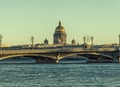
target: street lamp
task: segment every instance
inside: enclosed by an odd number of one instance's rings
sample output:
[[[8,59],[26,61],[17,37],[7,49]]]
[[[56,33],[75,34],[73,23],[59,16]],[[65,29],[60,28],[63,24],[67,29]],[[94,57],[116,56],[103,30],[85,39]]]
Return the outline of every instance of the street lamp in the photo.
[[[31,47],[33,50],[34,39],[33,35],[31,38]]]
[[[84,44],[85,46],[86,40],[85,35],[83,38]]]
[[[119,35],[119,48],[120,46],[120,33]]]
[[[1,34],[0,36],[0,49],[2,52],[2,40],[3,36]]]
[[[93,46],[93,39],[94,39],[92,35],[91,40],[91,46]]]

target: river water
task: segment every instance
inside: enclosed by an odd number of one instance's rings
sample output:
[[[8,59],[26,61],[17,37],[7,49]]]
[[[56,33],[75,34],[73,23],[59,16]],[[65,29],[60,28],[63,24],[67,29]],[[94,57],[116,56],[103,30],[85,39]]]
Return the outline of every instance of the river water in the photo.
[[[34,60],[28,61],[29,62],[19,60],[19,62],[17,61],[11,62],[13,61],[1,61],[0,64],[0,87],[120,87],[120,64],[116,63],[99,63],[83,64],[76,62],[78,63],[69,63],[51,64],[36,64],[32,61]]]

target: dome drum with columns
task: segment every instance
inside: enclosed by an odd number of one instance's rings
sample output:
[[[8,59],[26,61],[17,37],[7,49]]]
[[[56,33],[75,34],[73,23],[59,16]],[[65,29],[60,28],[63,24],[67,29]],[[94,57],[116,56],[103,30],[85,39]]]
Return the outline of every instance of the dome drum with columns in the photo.
[[[53,43],[56,44],[66,44],[66,40],[67,34],[66,36],[65,30],[63,26],[61,26],[61,22],[59,20],[59,25],[56,27],[55,32],[53,36],[54,36],[54,40]]]

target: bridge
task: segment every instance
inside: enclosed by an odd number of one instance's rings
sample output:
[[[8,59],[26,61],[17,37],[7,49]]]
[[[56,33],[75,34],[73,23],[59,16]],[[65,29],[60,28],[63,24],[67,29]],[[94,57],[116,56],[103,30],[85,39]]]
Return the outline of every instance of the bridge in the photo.
[[[71,47],[73,48],[69,47],[71,48],[57,48],[49,49],[51,48],[45,49],[26,49],[10,50],[1,50],[0,53],[0,60],[3,60],[16,57],[25,57],[32,58],[36,60],[36,63],[60,63],[58,62],[64,59],[68,59],[67,60],[71,59],[75,60],[73,59],[84,59],[88,61],[86,62],[101,62],[99,63],[104,62],[118,62],[120,57],[120,53],[119,48],[84,48],[76,47],[78,48]]]

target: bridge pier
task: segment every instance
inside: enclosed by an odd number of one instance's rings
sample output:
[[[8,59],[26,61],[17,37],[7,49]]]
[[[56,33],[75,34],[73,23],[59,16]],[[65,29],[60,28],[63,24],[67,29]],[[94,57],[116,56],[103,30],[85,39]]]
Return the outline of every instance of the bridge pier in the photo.
[[[120,50],[119,48],[118,57],[117,55],[118,63],[120,63]]]
[[[120,63],[120,56],[118,56],[118,63]]]
[[[120,55],[118,55],[118,63],[120,63]]]
[[[55,60],[56,63],[59,63],[59,60]]]

